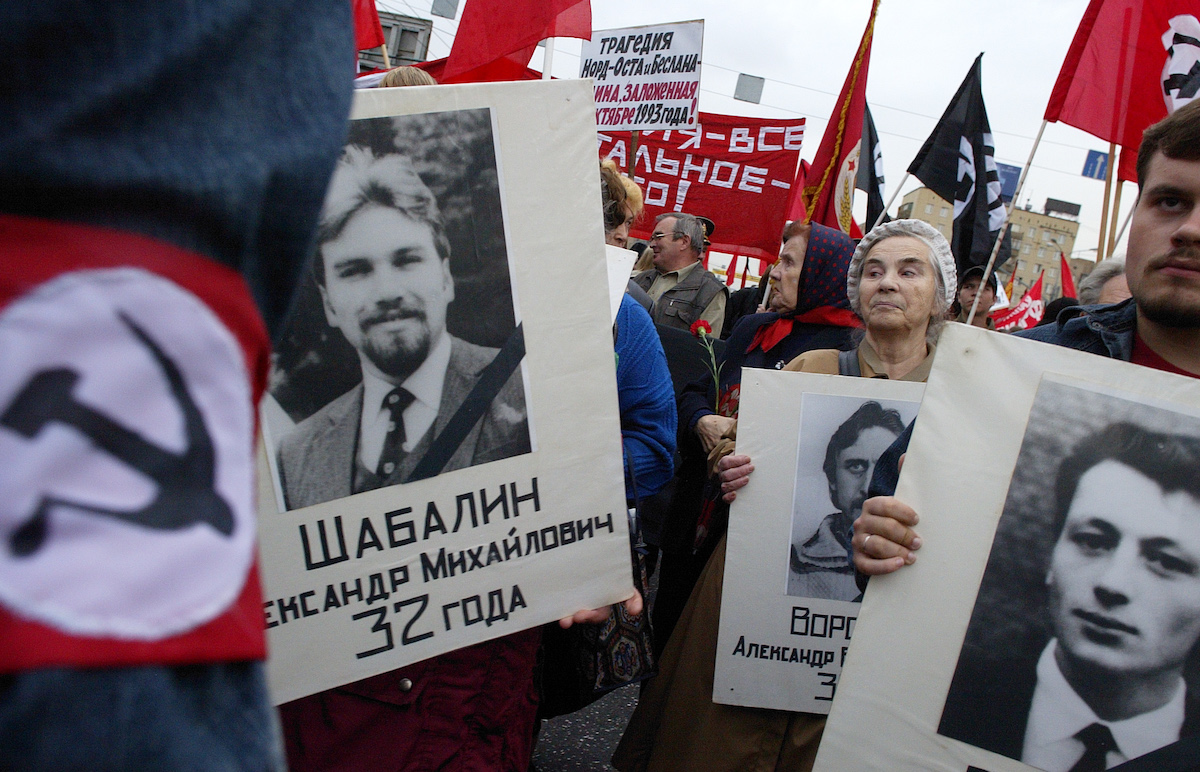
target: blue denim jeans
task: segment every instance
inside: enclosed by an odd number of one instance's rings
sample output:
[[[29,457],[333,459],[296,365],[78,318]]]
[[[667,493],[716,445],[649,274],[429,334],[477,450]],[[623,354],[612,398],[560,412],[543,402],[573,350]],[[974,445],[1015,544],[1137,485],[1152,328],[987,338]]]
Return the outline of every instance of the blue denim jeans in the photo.
[[[232,663],[217,665],[127,667],[107,669],[49,668],[0,677],[0,769],[34,772],[111,771],[212,772],[272,772],[286,770],[275,710],[270,707],[261,663]]]

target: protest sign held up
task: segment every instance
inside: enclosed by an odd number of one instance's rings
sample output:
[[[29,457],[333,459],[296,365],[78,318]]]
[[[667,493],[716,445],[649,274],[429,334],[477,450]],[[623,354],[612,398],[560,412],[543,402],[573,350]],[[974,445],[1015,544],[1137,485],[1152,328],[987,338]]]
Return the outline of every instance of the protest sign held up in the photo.
[[[755,459],[755,485],[744,488],[731,508],[712,699],[716,703],[826,714],[836,692],[839,673],[854,633],[859,606],[853,571],[836,531],[851,521],[860,502],[852,491],[853,481],[837,475],[838,456],[873,428],[874,453],[885,447],[915,415],[925,385],[918,383],[790,372],[756,371],[743,379],[737,449]]]
[[[952,323],[942,337],[895,496],[920,512],[921,559],[892,576],[871,578],[817,760],[816,770],[978,768],[991,770],[1070,769],[1044,755],[1059,722],[1045,713],[1074,711],[1064,727],[1088,710],[1078,690],[1115,708],[1129,693],[1145,694],[1164,682],[1179,700],[1175,723],[1164,714],[1128,706],[1119,754],[1146,769],[1195,769],[1195,725],[1184,720],[1184,693],[1193,694],[1200,612],[1192,597],[1180,604],[1170,588],[1195,580],[1189,561],[1159,571],[1157,548],[1191,553],[1199,527],[1194,470],[1200,441],[1200,385],[1192,378]],[[1084,742],[1073,742],[1067,753],[1078,757]]]
[[[695,127],[698,116],[698,98],[704,22],[700,20],[673,24],[595,31],[591,39],[583,44],[579,77],[594,79],[598,126],[603,130],[654,130]]]
[[[273,699],[282,702],[619,600],[630,593],[629,554],[622,478],[602,225],[589,189],[568,180],[598,176],[586,83],[564,81],[359,92],[349,142],[326,201],[315,283],[285,336],[272,392],[278,408],[264,412],[265,443],[260,466],[260,529]],[[546,280],[578,282],[579,294],[537,292]],[[417,370],[402,389],[389,392],[379,376]],[[406,209],[369,205],[380,192]],[[406,406],[418,407],[429,402],[423,425]],[[428,369],[435,391],[419,385]],[[536,197],[544,207],[515,206]]]

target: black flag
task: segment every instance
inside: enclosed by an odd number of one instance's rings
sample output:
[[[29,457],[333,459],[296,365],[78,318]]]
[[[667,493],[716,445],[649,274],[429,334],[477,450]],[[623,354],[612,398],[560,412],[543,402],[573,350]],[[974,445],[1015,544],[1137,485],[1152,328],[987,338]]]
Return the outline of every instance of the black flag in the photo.
[[[986,265],[999,230],[1004,223],[1005,210],[1001,195],[1001,185],[994,157],[994,144],[981,91],[981,53],[937,125],[908,170],[938,195],[954,204],[954,220],[951,244],[960,276],[971,265]],[[995,268],[1001,265],[1010,257],[1011,247],[1007,236],[996,259]]]
[[[880,146],[878,137],[869,108],[864,105],[864,125],[862,134],[858,173],[855,187],[867,193],[867,213],[864,230],[871,230],[884,210],[884,177]],[[891,217],[885,217],[882,222],[889,222]]]

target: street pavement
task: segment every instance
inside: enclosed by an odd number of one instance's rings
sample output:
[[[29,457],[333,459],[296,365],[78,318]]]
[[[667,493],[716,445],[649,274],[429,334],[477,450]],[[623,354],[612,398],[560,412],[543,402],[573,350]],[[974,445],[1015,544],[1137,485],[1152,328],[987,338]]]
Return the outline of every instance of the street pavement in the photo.
[[[587,772],[614,769],[609,761],[636,706],[640,689],[639,683],[615,690],[586,708],[571,714],[548,720],[544,723],[534,750],[531,772]],[[652,607],[657,592],[658,576],[657,571],[650,579],[646,608]]]
[[[636,705],[640,686],[634,684],[614,691],[581,711],[545,721],[533,756],[533,772],[579,772],[613,769],[609,761]]]

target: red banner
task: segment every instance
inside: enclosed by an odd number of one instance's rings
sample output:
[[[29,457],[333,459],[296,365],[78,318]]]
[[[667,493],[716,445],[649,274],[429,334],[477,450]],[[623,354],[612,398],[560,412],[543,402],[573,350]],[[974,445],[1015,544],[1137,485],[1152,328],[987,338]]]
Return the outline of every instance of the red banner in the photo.
[[[700,113],[696,129],[643,132],[639,137],[632,176],[644,191],[645,212],[631,232],[632,237],[646,239],[651,234],[655,217],[662,213],[682,212],[711,218],[715,224],[711,248],[717,251],[746,255],[773,262],[778,254],[791,186],[795,176],[806,120],[763,119]],[[629,132],[600,132],[599,156],[612,158],[623,170],[628,170],[631,136]]]
[[[1037,280],[1023,296],[1015,307],[992,315],[993,321],[997,330],[1021,330],[1033,327],[1041,320],[1044,313],[1044,304],[1042,300],[1043,271],[1039,276]]]

